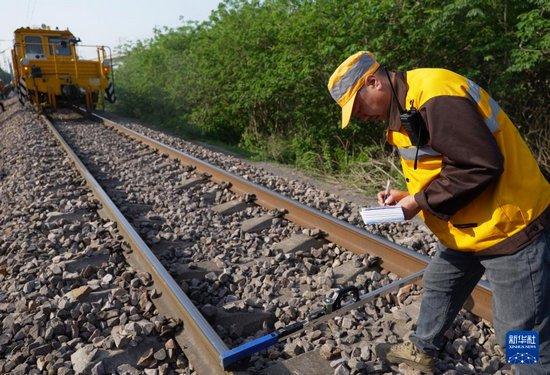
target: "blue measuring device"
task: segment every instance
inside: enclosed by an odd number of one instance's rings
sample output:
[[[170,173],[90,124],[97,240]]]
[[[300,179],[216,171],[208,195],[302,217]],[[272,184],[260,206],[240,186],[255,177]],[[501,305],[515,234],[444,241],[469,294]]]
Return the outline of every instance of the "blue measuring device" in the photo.
[[[221,356],[221,363],[225,371],[226,369],[240,361],[249,358],[254,354],[273,346],[289,336],[297,333],[310,326],[313,326],[330,319],[335,316],[340,315],[357,308],[375,298],[396,290],[422,277],[424,270],[421,270],[402,279],[398,280],[366,294],[360,295],[359,290],[356,286],[349,286],[338,290],[333,296],[325,298],[324,303],[324,307],[311,313],[306,320],[300,321],[242,344],[232,349],[225,351]]]
[[[229,366],[239,361],[250,357],[251,355],[266,349],[276,344],[285,337],[302,329],[305,323],[296,323],[277,331],[273,332],[252,340],[223,353],[221,359],[223,368],[225,369]]]

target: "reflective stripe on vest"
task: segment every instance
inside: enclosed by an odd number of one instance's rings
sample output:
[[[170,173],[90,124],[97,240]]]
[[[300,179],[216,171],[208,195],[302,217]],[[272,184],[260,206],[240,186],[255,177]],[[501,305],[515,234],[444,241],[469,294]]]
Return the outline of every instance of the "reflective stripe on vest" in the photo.
[[[498,126],[497,117],[501,109],[497,102],[491,97],[486,94],[484,94],[488,96],[488,103],[491,110],[491,115],[483,120],[491,132],[494,133],[498,130]],[[479,106],[482,100],[481,95],[481,88],[475,83],[467,78],[468,88],[468,93],[474,102]]]
[[[406,160],[415,160],[416,152],[416,147],[412,146],[413,147],[402,148],[398,148],[398,151],[401,157]],[[425,157],[441,156],[441,154],[428,146],[423,146],[418,151],[418,159]]]

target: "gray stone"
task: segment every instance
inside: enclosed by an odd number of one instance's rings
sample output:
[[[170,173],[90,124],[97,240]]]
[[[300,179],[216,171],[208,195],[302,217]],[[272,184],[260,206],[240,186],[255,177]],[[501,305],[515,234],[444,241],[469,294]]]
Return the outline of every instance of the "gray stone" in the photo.
[[[208,272],[204,277],[206,280],[215,281],[217,280],[218,276],[215,272]]]
[[[92,375],[105,375],[106,373],[104,368],[103,361],[99,361],[92,367],[91,372]]]
[[[353,321],[348,317],[346,316],[342,318],[342,324],[341,322],[342,328],[343,328],[347,330],[351,329],[353,325]]]
[[[129,364],[123,364],[117,367],[117,371],[119,375],[140,375],[140,374],[139,370],[138,370]]]
[[[74,352],[71,356],[71,362],[74,370],[76,374],[83,374],[88,372],[93,363],[92,362],[98,350],[97,348],[93,347],[93,345],[87,345]]]
[[[32,355],[39,356],[44,355],[50,352],[52,348],[50,343],[48,343],[37,347],[30,350],[30,352]]]
[[[104,275],[102,279],[101,280],[102,283],[107,284],[108,284],[113,280],[114,276],[108,273],[109,274]]]
[[[114,326],[111,331],[111,336],[114,341],[116,348],[124,348],[130,341],[130,339],[126,334],[121,326]]]
[[[167,356],[166,351],[162,348],[158,350],[158,351],[154,353],[154,358],[159,361],[161,361],[165,360]]]
[[[139,324],[135,322],[128,322],[124,327],[124,331],[125,331],[133,338],[140,335],[141,333],[141,328]]]
[[[0,345],[5,345],[10,342],[10,341],[12,337],[10,334],[6,333],[0,335]]]
[[[340,349],[336,347],[332,344],[327,342],[328,343],[323,344],[320,349],[320,353],[321,357],[327,360],[330,360],[335,358],[340,355]]]
[[[153,356],[154,350],[153,348],[150,348],[140,356],[137,362],[137,365],[140,366],[147,367],[152,364],[153,360],[154,360]]]
[[[330,366],[333,368],[335,368],[339,366],[345,362],[347,360],[344,358],[339,358],[330,362]]]
[[[453,349],[460,355],[464,354],[464,353],[467,349],[468,345],[468,341],[464,339],[460,338],[458,338],[454,340],[452,344]]]
[[[22,363],[18,365],[11,371],[12,374],[17,375],[27,375],[28,373],[28,364],[26,363]]]
[[[72,301],[78,301],[82,299],[93,290],[87,285],[83,285],[85,286],[78,287],[72,290],[65,295]]]
[[[292,356],[295,356],[300,354],[304,352],[303,348],[297,343],[295,342],[290,342],[285,345],[284,352]]]
[[[322,331],[319,330],[315,330],[308,333],[308,339],[311,341],[313,341],[319,338],[323,335]]]
[[[364,362],[357,358],[353,357],[347,361],[347,365],[351,370],[358,371],[364,370],[366,366],[365,366]]]
[[[35,283],[34,281],[30,281],[26,283],[25,283],[23,287],[23,292],[27,294],[33,292],[35,288]]]
[[[336,368],[334,372],[334,375],[350,375],[350,371],[345,365],[341,364],[336,367]]]
[[[261,372],[267,375],[298,374],[310,375],[323,374],[328,374],[333,372],[333,370],[329,365],[328,361],[324,360],[319,354],[319,349],[314,350],[310,350],[298,356],[282,361],[278,361],[263,371]]]
[[[150,335],[155,327],[153,323],[147,320],[141,320],[136,323],[140,326],[143,335],[148,336]]]

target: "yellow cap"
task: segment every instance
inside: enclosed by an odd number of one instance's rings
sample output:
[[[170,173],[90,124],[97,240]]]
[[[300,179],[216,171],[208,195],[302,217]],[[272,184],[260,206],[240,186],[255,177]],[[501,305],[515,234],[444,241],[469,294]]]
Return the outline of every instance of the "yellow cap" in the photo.
[[[374,73],[380,65],[375,59],[374,55],[367,51],[360,51],[347,58],[335,71],[330,78],[328,84],[328,88],[333,99],[339,104],[342,109],[342,129],[347,126],[351,117],[354,101],[357,93],[364,84],[364,78]]]

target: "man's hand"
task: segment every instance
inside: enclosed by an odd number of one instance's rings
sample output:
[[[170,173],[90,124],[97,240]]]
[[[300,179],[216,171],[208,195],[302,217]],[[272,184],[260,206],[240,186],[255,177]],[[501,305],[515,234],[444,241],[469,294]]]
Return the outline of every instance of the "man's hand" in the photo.
[[[408,192],[391,189],[388,195],[386,197],[386,193],[387,192],[383,191],[378,192],[377,196],[379,205],[383,206],[384,205],[388,205],[392,206],[395,205],[410,194],[406,193]]]
[[[419,213],[421,209],[420,208],[418,204],[412,195],[407,195],[407,196],[400,200],[399,203],[403,210],[405,219],[408,220],[412,219],[415,216]]]
[[[385,191],[381,191],[377,193],[378,202],[381,206],[386,205],[392,206],[398,204],[402,207],[404,214],[405,219],[407,220],[411,219],[419,213],[421,209],[416,201],[413,196],[409,195],[407,191],[394,190],[392,189],[386,197]]]

